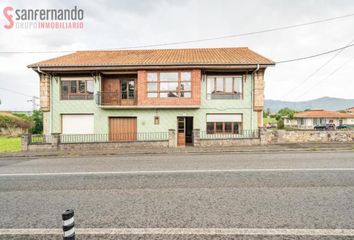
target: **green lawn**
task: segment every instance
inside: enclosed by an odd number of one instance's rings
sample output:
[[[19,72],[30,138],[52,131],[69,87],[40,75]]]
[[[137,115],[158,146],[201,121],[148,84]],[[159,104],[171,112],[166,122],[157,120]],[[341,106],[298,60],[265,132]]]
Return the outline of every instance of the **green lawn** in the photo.
[[[13,152],[20,151],[21,149],[21,141],[20,137],[10,137],[0,136],[0,152]]]

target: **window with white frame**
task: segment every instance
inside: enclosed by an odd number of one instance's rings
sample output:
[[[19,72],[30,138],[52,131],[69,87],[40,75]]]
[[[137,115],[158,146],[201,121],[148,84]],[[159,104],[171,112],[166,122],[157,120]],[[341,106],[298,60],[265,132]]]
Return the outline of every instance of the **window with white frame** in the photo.
[[[243,77],[241,76],[208,76],[207,79],[207,99],[242,99],[243,95]]]

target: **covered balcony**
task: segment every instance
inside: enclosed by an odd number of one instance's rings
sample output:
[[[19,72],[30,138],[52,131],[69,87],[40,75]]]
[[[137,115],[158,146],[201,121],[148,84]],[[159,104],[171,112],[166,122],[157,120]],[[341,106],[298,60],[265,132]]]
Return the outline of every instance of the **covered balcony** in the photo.
[[[137,105],[136,96],[136,78],[128,77],[130,78],[122,77],[110,77],[103,78],[102,82],[101,91],[96,92],[96,103],[100,106],[104,107],[111,106],[132,106]]]

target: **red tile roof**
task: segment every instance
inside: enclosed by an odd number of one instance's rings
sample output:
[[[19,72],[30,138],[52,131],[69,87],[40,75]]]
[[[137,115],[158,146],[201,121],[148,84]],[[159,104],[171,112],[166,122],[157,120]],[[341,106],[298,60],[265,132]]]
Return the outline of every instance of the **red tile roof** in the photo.
[[[297,118],[354,118],[354,114],[344,113],[337,112],[333,111],[319,110],[309,110],[307,111],[295,113],[294,117]]]
[[[105,51],[80,51],[70,54],[36,63],[30,65],[27,67],[52,67],[59,66],[63,67],[84,66],[159,66],[170,65],[174,66],[193,65],[251,65],[255,64],[266,65],[274,65],[273,61],[258,54],[247,48],[207,48],[185,49],[164,49],[142,50],[127,50]]]
[[[354,107],[353,107],[346,109],[346,111],[353,112],[354,112]]]

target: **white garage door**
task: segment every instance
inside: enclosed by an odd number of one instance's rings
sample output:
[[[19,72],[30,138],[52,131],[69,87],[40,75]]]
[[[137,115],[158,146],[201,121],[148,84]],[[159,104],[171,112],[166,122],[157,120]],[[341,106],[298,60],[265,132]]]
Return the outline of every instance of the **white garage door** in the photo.
[[[93,134],[94,132],[94,115],[62,115],[62,134]]]

